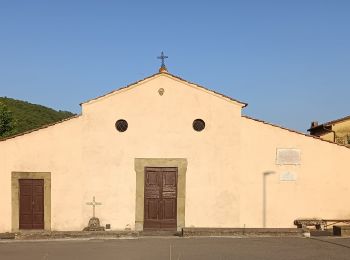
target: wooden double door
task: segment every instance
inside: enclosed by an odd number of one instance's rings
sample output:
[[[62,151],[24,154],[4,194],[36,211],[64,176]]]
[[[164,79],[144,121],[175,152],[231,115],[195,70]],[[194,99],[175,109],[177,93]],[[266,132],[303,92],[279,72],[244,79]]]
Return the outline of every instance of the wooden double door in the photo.
[[[177,226],[177,185],[178,173],[177,168],[161,167],[163,168],[147,167],[145,169],[144,194],[144,229],[162,230],[176,230]]]
[[[19,194],[19,199],[20,197],[19,204],[20,202],[19,209],[19,229],[44,229],[44,179],[19,179],[19,186],[20,187]]]

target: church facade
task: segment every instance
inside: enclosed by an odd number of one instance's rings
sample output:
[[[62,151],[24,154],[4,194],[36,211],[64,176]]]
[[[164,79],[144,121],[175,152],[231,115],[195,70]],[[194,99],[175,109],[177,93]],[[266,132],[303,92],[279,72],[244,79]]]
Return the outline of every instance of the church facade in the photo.
[[[92,207],[86,204],[94,198],[103,205],[96,205],[96,218],[113,230],[178,229],[190,227],[294,227],[293,221],[298,218],[315,218],[350,219],[350,210],[345,205],[345,198],[350,197],[349,148],[241,115],[246,104],[184,80],[164,70],[145,79],[82,104],[82,113],[76,117],[27,133],[0,141],[0,232],[15,231],[28,229],[55,230],[83,230],[92,215]]]

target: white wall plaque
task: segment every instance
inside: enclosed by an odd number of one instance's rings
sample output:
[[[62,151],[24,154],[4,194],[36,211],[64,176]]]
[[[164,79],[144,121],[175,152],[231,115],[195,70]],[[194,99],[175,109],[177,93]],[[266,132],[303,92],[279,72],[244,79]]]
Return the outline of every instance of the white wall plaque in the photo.
[[[284,172],[280,174],[280,181],[295,181],[297,180],[297,176],[296,173],[288,172]]]
[[[299,149],[288,149],[282,148],[284,149],[278,148],[277,147],[276,158],[276,164],[283,165],[296,165],[300,164],[301,158],[301,153]]]

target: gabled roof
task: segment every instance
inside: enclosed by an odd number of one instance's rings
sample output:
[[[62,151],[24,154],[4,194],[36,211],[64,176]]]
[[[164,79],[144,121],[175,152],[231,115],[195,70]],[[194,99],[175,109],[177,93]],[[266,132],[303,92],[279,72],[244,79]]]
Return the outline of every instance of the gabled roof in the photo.
[[[223,94],[217,92],[195,83],[186,80],[178,76],[173,75],[168,72],[159,72],[157,73],[152,75],[141,80],[135,82],[128,85],[112,91],[103,95],[86,101],[80,104],[80,105],[90,103],[90,102],[98,100],[107,96],[112,95],[119,92],[119,91],[128,89],[134,87],[139,84],[143,83],[143,82],[152,78],[154,78],[161,75],[178,80],[186,84],[191,85],[210,93],[221,98],[223,98],[229,101],[240,104],[242,107],[246,107],[248,104],[232,98]]]
[[[134,87],[138,84],[139,84],[145,81],[158,76],[161,75],[170,77],[180,81],[186,84],[194,86],[214,95],[240,105],[245,108],[248,104],[237,100],[220,93],[214,91],[200,85],[187,81],[180,77],[171,74],[166,71],[162,71],[157,73],[138,81],[110,92],[104,95],[91,99],[80,104],[80,105],[88,103],[102,98],[111,95],[120,91],[123,90]],[[25,135],[43,129],[59,124],[60,124],[69,120],[77,118],[81,116],[82,115],[74,115],[74,116],[64,119],[60,121],[45,125],[42,126],[34,129],[28,130],[28,131],[11,136],[2,138],[0,136],[0,142],[6,141],[6,140],[15,138],[19,136]]]

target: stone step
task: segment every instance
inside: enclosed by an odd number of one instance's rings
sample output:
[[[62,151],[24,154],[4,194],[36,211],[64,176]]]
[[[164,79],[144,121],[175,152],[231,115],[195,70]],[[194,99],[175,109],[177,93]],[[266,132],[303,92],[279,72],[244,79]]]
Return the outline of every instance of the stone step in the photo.
[[[182,233],[177,231],[167,230],[144,230],[139,233],[139,236],[181,236]]]
[[[8,233],[0,233],[0,239],[14,239],[16,238],[16,234],[15,233],[11,233],[7,232]]]
[[[285,236],[302,237],[304,232],[302,229],[292,228],[183,228],[182,235],[186,237],[187,236]]]
[[[310,236],[314,237],[327,236],[333,236],[333,230],[331,229],[327,229],[329,230],[310,230]]]

